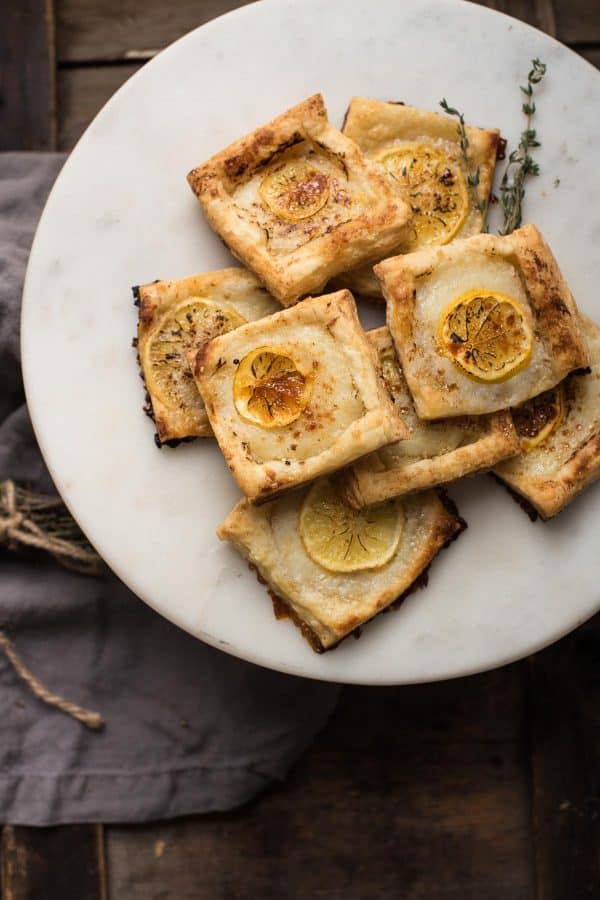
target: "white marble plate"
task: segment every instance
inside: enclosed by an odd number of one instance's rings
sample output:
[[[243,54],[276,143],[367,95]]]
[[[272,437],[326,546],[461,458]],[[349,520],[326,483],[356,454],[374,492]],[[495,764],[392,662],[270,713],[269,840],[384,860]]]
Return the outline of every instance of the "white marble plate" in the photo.
[[[548,76],[539,91],[536,122],[543,145],[538,155],[543,173],[527,190],[526,218],[537,223],[550,242],[583,311],[600,320],[600,184],[597,173],[600,121],[600,76],[592,67],[556,42],[511,18],[457,0],[272,0],[228,14],[179,40],[131,79],[101,111],[71,155],[49,199],[34,244],[26,282],[22,347],[27,396],[40,445],[59,490],[92,542],[123,581],[156,610],[202,640],[261,665],[320,679],[378,684],[442,679],[479,671],[522,657],[568,632],[600,608],[599,484],[550,524],[532,524],[505,492],[485,476],[451,490],[470,528],[432,567],[428,589],[412,596],[399,611],[371,622],[359,642],[350,639],[326,656],[315,655],[290,623],[275,621],[267,594],[234,551],[218,542],[213,532],[239,495],[214,443],[203,441],[159,452],[154,445],[152,424],[141,413],[142,391],[131,342],[137,324],[129,286],[159,278],[173,278],[230,264],[230,257],[205,223],[185,179],[187,171],[240,135],[314,92],[323,91],[333,121],[340,123],[349,97],[359,95],[401,100],[433,110],[444,96],[474,123],[500,129],[514,147],[522,127],[519,90],[534,55],[548,63]]]

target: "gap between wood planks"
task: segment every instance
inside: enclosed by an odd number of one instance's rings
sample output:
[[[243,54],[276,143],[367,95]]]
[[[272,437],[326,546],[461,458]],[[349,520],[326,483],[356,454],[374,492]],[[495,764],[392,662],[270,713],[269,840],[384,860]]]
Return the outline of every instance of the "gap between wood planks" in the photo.
[[[0,838],[0,887],[3,900],[107,900],[107,886],[106,863],[104,848],[104,830],[102,825],[74,825],[49,828],[31,828],[7,825],[2,830]]]

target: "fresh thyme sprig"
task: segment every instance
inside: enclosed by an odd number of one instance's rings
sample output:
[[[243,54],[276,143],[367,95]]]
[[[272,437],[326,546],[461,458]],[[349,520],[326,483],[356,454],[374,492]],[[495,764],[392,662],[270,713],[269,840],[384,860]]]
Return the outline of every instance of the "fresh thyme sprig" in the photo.
[[[532,67],[528,74],[527,85],[519,88],[526,98],[521,108],[527,118],[526,127],[522,132],[518,148],[511,153],[500,186],[500,202],[504,216],[503,225],[499,233],[503,235],[509,234],[521,225],[522,218],[522,207],[525,194],[525,181],[528,176],[538,176],[540,171],[539,166],[533,159],[529,151],[542,145],[537,139],[536,130],[532,128],[532,119],[536,111],[536,105],[533,98],[534,86],[541,82],[546,72],[546,65],[536,58],[532,60]]]
[[[457,132],[459,139],[461,151],[467,174],[467,184],[472,194],[473,206],[479,211],[483,212],[487,204],[479,200],[477,189],[480,182],[480,169],[478,166],[473,173],[469,153],[469,142],[466,130],[464,118],[464,114],[455,108],[449,106],[445,98],[440,101],[440,105],[447,114],[458,119]]]

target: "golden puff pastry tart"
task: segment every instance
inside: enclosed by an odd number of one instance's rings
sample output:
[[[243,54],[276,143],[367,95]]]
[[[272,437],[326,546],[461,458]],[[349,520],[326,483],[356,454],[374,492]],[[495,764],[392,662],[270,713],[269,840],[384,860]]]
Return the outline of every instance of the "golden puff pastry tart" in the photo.
[[[507,236],[477,235],[440,247],[433,247],[385,260],[374,267],[387,302],[387,321],[418,416],[424,419],[486,414],[518,405],[555,385],[571,371],[587,366],[588,356],[576,305],[548,245],[535,227],[529,224]]]
[[[522,450],[521,455],[496,466],[494,472],[510,489],[530,503],[544,520],[558,513],[586,487],[600,477],[600,328],[586,317],[581,316],[584,333],[588,343],[590,370],[588,374],[573,373],[558,385],[535,397],[513,410],[514,421],[520,438]]]
[[[333,648],[347,635],[424,582],[423,574],[438,552],[459,534],[466,524],[446,506],[433,491],[390,501],[375,508],[356,510],[345,503],[333,478],[323,477],[308,486],[256,507],[245,500],[240,502],[217,530],[218,538],[231,542],[256,570],[272,595],[276,616],[288,615],[318,653]]]
[[[211,340],[194,357],[195,376],[213,431],[230,469],[245,495],[256,503],[347,464],[363,454],[409,434],[394,407],[379,370],[376,351],[360,326],[353,297],[346,291],[305,300],[299,305]]]
[[[434,422],[422,420],[418,418],[388,330],[384,327],[366,333],[377,350],[386,383],[395,403],[395,407],[410,431],[410,438],[386,446],[356,461],[341,475],[340,482],[346,502],[357,508],[377,504],[394,497],[437,486],[480,471],[489,469],[497,462],[520,453],[520,444],[509,411],[502,411],[490,415],[457,417]]]
[[[376,166],[366,161],[356,144],[330,125],[321,95],[316,94],[220,152],[188,175],[188,180],[211,225],[238,258],[258,275],[271,292],[286,307],[310,293],[318,293],[335,274],[391,253],[405,233],[411,215],[409,205],[397,195]]]
[[[468,144],[465,158],[456,119],[437,113],[411,107],[403,104],[353,97],[348,108],[342,132],[356,142],[367,158],[376,164],[394,187],[410,203],[413,214],[412,225],[395,252],[410,252],[425,247],[440,245],[481,232],[484,225],[500,140],[500,131],[493,129],[487,130],[465,125]],[[380,287],[371,266],[365,266],[339,276],[336,283],[369,298],[382,299]]]
[[[187,356],[190,351],[201,346],[213,337],[281,309],[255,276],[241,268],[230,268],[170,281],[157,281],[133,289],[139,311],[137,346],[141,372],[148,394],[146,410],[153,419],[157,430],[156,438],[158,445],[193,437],[211,436],[212,432],[204,406],[195,384]]]

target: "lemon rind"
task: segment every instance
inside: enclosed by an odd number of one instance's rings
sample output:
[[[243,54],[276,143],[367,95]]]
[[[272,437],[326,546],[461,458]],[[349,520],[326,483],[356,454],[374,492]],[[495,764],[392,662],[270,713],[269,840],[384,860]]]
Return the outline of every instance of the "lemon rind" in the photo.
[[[497,384],[505,382],[522,371],[529,362],[533,352],[534,339],[532,331],[524,311],[518,302],[511,297],[495,290],[483,289],[477,289],[464,293],[447,305],[440,316],[437,337],[439,347],[447,358],[466,376],[480,384]],[[458,306],[469,302],[473,299],[481,296],[491,296],[512,306],[520,315],[528,340],[528,346],[527,353],[514,365],[506,372],[490,377],[478,375],[468,369],[457,359],[449,354],[446,349],[447,343],[441,334],[451,312]]]

